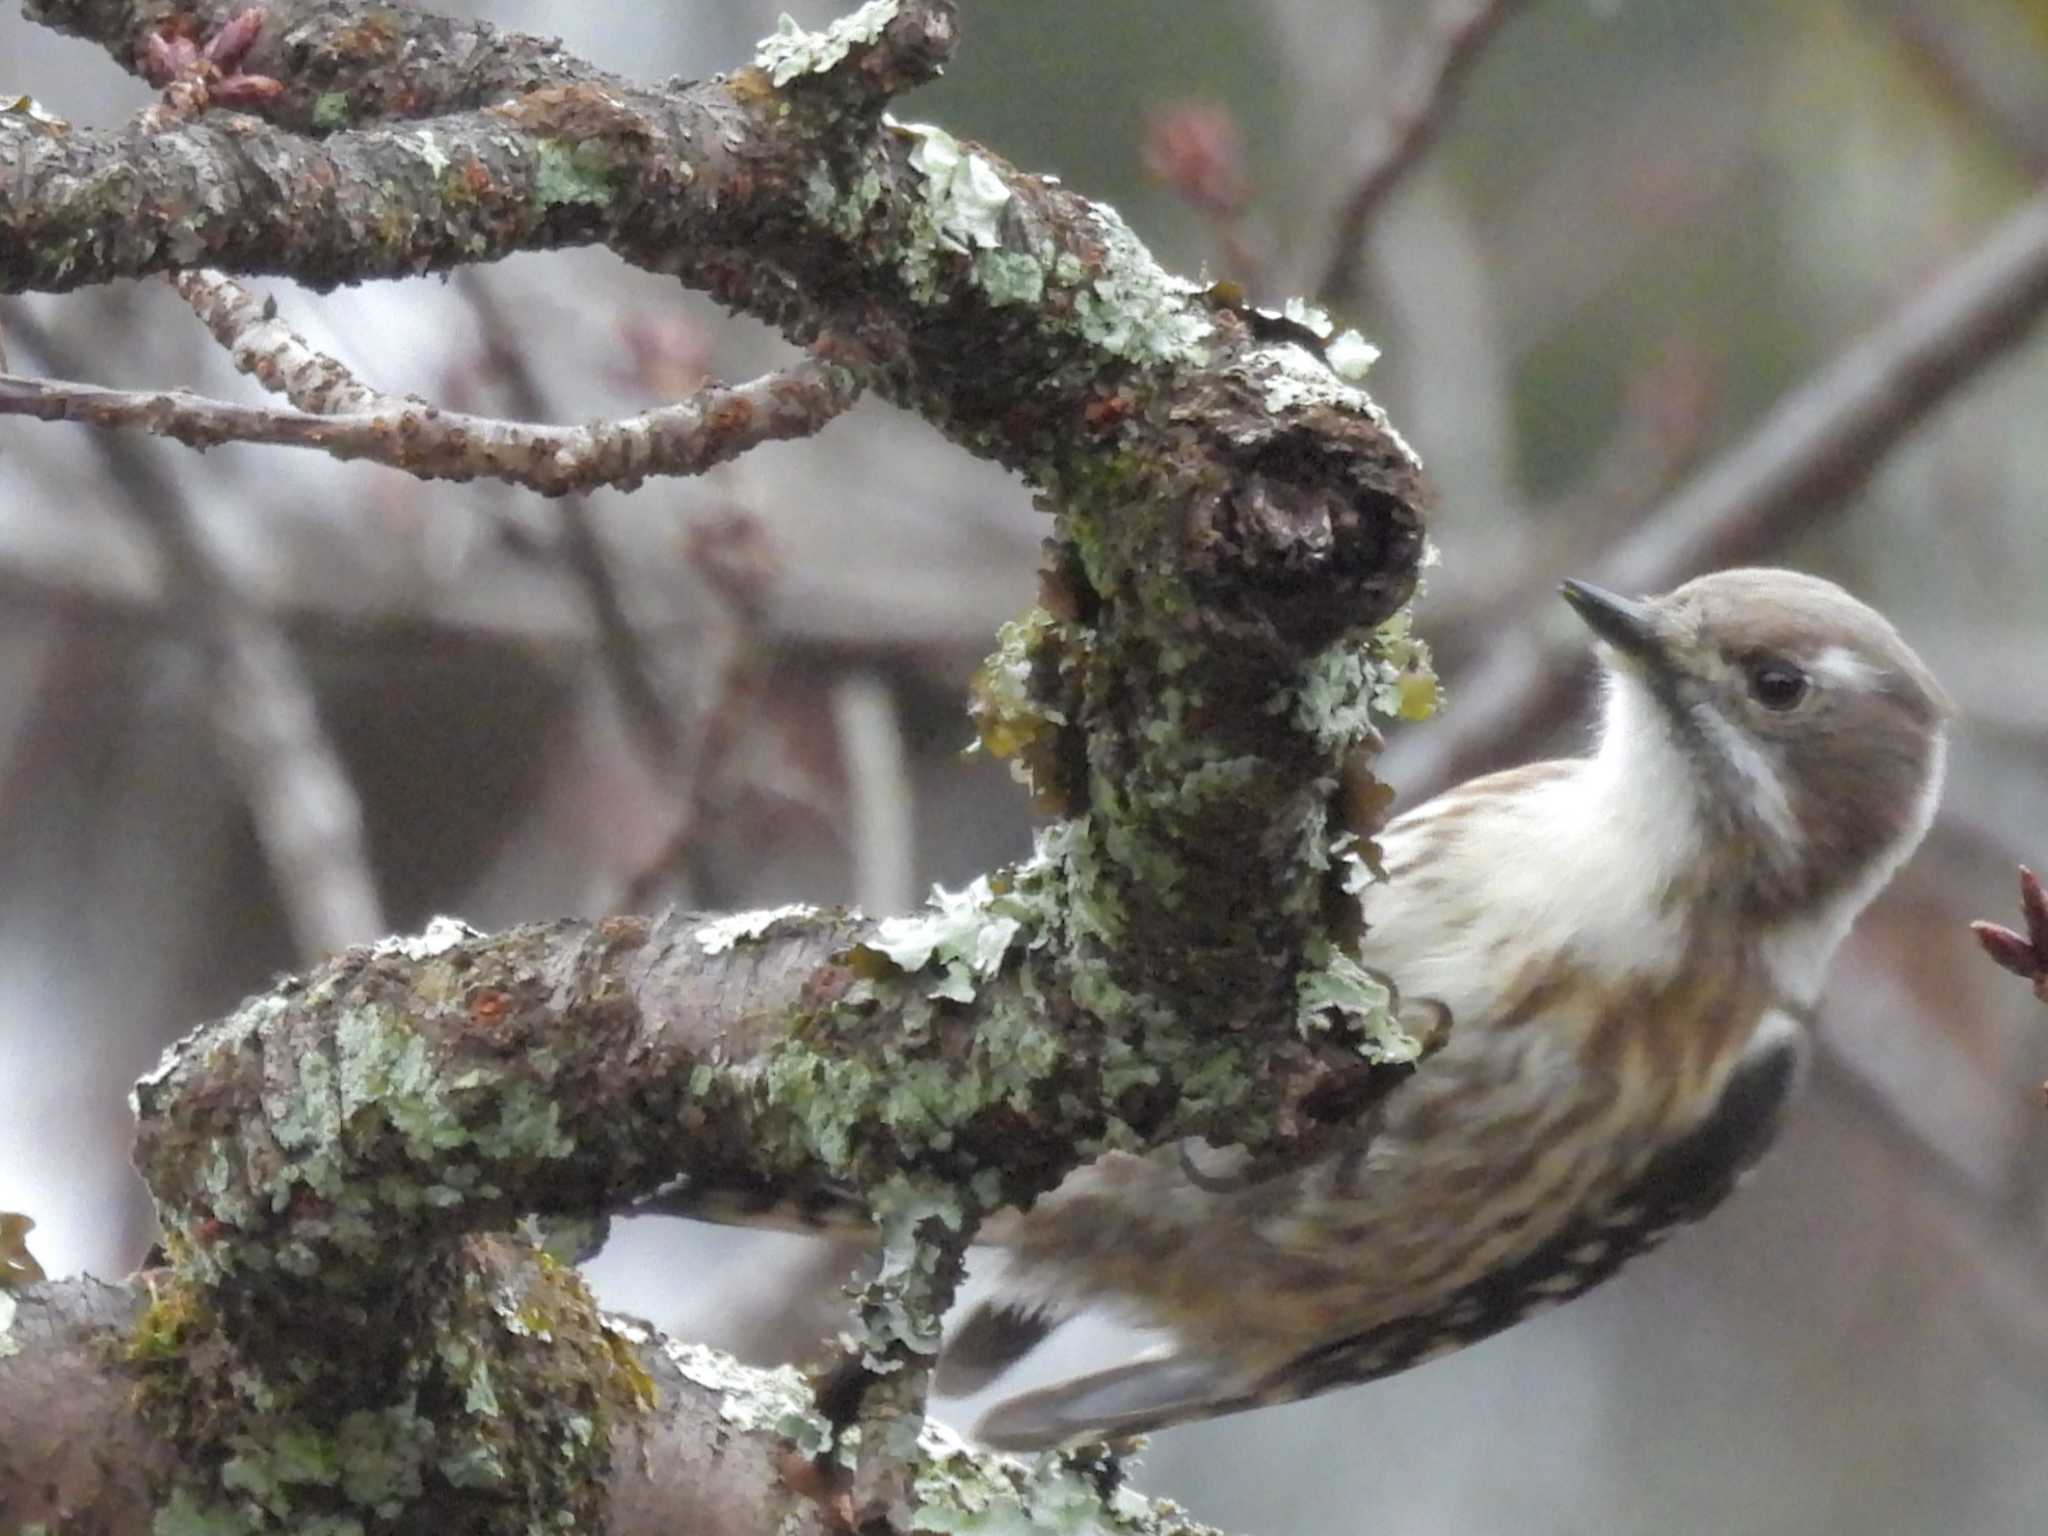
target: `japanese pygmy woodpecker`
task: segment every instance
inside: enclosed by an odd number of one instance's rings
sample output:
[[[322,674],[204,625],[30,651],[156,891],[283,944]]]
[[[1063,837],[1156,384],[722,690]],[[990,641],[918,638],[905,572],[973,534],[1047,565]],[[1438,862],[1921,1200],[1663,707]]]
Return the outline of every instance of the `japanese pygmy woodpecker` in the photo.
[[[1467,1344],[1596,1285],[1663,1235],[1719,1203],[1766,1147],[1797,1076],[1828,962],[1848,928],[1927,832],[1943,777],[1948,703],[1927,669],[1885,619],[1829,582],[1781,570],[1724,570],[1640,602],[1574,582],[1563,595],[1599,639],[1606,698],[1593,754],[1531,765],[1465,782],[1397,819],[1381,835],[1386,877],[1363,894],[1362,962],[1448,1014],[1447,1042],[1378,1103],[1325,1162],[1254,1182],[1215,1177],[1217,1152],[1113,1155],[1079,1171],[1028,1211],[998,1217],[983,1234],[1008,1252],[998,1290],[951,1337],[939,1372],[942,1391],[983,1387],[1077,1310],[1104,1306],[1159,1332],[1162,1343],[1135,1359],[1009,1398],[985,1416],[978,1436],[997,1447],[1028,1449],[1138,1432],[1371,1380]]]

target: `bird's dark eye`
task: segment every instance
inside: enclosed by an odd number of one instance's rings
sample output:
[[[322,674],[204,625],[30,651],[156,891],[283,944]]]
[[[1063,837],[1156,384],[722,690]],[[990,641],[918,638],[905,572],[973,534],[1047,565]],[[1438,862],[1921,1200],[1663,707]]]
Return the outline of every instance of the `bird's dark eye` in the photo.
[[[1798,668],[1786,662],[1774,660],[1752,662],[1748,671],[1748,684],[1753,697],[1766,708],[1775,711],[1787,711],[1797,706],[1807,695],[1810,686],[1808,677]]]

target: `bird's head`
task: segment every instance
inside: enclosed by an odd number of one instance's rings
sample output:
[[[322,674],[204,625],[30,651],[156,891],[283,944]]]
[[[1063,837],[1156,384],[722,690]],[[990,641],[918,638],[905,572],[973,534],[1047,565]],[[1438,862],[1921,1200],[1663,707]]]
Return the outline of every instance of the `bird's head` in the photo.
[[[1702,576],[1660,597],[1634,600],[1579,582],[1565,582],[1562,594],[1598,637],[1609,684],[1600,755],[1620,774],[1681,772],[1691,780],[1704,846],[1702,863],[1742,887],[1736,894],[1762,916],[1788,917],[1866,901],[1920,841],[1931,819],[1944,768],[1949,702],[1927,668],[1886,619],[1827,580],[1780,569],[1735,569]]]

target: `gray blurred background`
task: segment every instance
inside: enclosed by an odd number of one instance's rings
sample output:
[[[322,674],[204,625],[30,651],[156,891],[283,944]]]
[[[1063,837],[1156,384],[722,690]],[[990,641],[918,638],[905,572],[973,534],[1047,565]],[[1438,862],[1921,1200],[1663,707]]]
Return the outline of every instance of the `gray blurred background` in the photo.
[[[35,1216],[34,1250],[51,1272],[125,1273],[151,1241],[146,1203],[126,1164],[126,1086],[181,1030],[327,947],[453,911],[482,926],[682,899],[711,907],[802,899],[893,908],[1027,850],[1030,813],[999,767],[964,757],[963,688],[995,625],[1027,604],[1043,524],[1018,485],[873,404],[805,444],[772,446],[715,475],[570,507],[258,447],[192,452],[68,427],[0,422],[0,1206]],[[1309,1533],[2037,1533],[2048,1527],[2047,1015],[1975,954],[1964,920],[2007,913],[2015,860],[2048,860],[2047,336],[2033,336],[1900,442],[1847,501],[1776,525],[1770,558],[1837,577],[1895,617],[1965,707],[1946,806],[1927,846],[1842,954],[1823,1013],[1824,1059],[1787,1143],[1736,1205],[1584,1302],[1393,1382],[1157,1437],[1137,1481],[1232,1529]],[[2048,10],[2036,0],[1527,0],[1485,50],[1434,145],[1371,219],[1361,282],[1342,315],[1387,349],[1370,382],[1430,467],[1441,553],[1419,620],[1440,650],[1451,714],[1397,741],[1390,768],[1410,795],[1432,787],[1471,667],[1566,634],[1548,593],[1759,424],[1775,402],[1978,243],[2048,167]],[[1316,283],[1358,150],[1436,22],[1420,0],[973,0],[952,77],[898,106],[1116,204],[1171,268],[1237,278],[1268,302]],[[314,295],[271,283],[286,318],[380,387],[471,410],[578,420],[633,410],[788,357],[774,337],[599,254],[511,260],[475,276]],[[607,1296],[668,1326],[775,1358],[811,1350],[848,1257],[798,1243],[648,1221],[627,1226],[595,1268]],[[165,285],[0,301],[15,370],[253,396]],[[501,0],[478,9],[644,78],[730,67],[775,20],[772,3],[589,6]],[[115,123],[147,98],[102,55],[0,14],[0,86],[81,122]],[[224,686],[165,521],[175,519],[280,646],[267,728]],[[1584,726],[1552,712],[1482,740],[1493,764],[1576,747]]]

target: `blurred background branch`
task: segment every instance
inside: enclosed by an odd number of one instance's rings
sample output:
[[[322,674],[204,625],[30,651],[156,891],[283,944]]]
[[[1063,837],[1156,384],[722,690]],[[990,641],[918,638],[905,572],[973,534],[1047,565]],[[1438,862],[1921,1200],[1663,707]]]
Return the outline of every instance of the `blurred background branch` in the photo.
[[[1917,422],[1985,367],[2025,340],[2048,303],[2048,191],[2025,202],[1978,248],[1923,293],[1781,400],[1749,436],[1599,553],[1588,579],[1627,592],[1662,592],[1703,570],[1762,561],[1791,525],[1803,525],[1841,502]],[[1579,643],[1553,624],[1541,593],[1504,645],[1499,614],[1487,616],[1496,645],[1484,664],[1451,680],[1463,706],[1433,731],[1405,736],[1388,757],[1387,774],[1418,800],[1495,762],[1554,726],[1573,698],[1571,659]]]
[[[1357,140],[1347,183],[1335,210],[1328,260],[1312,291],[1324,303],[1342,311],[1356,299],[1366,232],[1376,210],[1413,167],[1442,126],[1471,68],[1496,32],[1517,9],[1521,0],[1437,0],[1426,9],[1408,55],[1373,100],[1375,110]]]
[[[272,620],[249,599],[210,543],[212,532],[191,508],[175,478],[119,434],[95,434],[95,448],[124,492],[114,505],[155,543],[168,575],[172,626],[199,648],[210,720],[223,756],[236,774],[301,959],[308,963],[384,933],[382,909],[364,843],[361,812],[353,784],[327,738],[299,658]],[[14,324],[15,339],[55,372],[70,373],[82,362],[64,342],[25,316]]]

